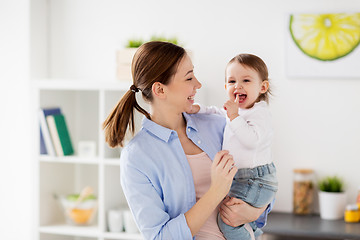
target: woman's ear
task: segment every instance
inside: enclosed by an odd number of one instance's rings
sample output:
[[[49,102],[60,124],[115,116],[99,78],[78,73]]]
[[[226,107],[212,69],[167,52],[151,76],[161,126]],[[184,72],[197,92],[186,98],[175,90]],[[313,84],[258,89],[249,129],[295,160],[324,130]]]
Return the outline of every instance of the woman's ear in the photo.
[[[269,81],[267,80],[263,80],[265,81],[262,81],[261,89],[260,93],[266,93],[268,91],[269,87]]]
[[[159,82],[154,82],[152,86],[152,90],[153,96],[160,98],[164,98],[165,97],[165,93],[164,89],[163,84],[162,84]]]

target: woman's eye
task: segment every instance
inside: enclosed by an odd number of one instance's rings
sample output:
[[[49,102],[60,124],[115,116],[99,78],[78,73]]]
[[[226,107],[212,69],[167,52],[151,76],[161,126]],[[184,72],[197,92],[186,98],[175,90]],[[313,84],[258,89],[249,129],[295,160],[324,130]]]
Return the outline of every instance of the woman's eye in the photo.
[[[229,80],[228,83],[235,83],[235,81],[233,80]]]
[[[189,78],[186,80],[190,81],[194,78]]]
[[[250,82],[250,80],[246,79],[242,80],[245,82]]]

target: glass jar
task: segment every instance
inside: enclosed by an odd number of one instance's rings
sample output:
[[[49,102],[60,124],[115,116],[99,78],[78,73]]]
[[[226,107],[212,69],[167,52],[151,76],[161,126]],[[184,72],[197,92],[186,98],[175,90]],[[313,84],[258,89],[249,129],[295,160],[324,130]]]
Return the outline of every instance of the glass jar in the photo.
[[[356,203],[358,206],[360,210],[360,187],[359,187],[356,199]]]
[[[294,169],[293,200],[293,213],[301,215],[311,214],[313,211],[314,186],[314,171],[311,169]]]
[[[345,212],[344,217],[345,222],[359,222],[360,218],[360,214],[358,205],[356,204],[349,204],[351,205],[347,205],[346,208]]]

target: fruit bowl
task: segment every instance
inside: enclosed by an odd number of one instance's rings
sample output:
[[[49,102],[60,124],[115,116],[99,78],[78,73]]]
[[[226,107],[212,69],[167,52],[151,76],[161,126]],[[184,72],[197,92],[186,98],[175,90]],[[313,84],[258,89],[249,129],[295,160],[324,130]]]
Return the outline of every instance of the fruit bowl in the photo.
[[[91,195],[87,197],[80,201],[78,201],[79,197],[79,194],[73,194],[69,195],[60,197],[60,201],[63,208],[66,220],[67,223],[73,225],[91,225],[96,214],[97,210],[97,200],[95,196]]]

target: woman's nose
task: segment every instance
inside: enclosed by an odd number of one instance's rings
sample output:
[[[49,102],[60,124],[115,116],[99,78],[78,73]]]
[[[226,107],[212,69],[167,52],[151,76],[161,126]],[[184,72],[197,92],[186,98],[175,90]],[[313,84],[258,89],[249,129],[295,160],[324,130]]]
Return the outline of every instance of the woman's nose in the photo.
[[[196,83],[196,88],[199,89],[203,86],[202,85],[197,79],[196,77],[197,85]]]

